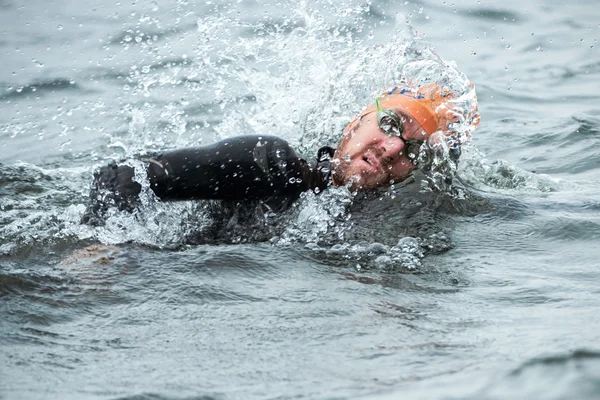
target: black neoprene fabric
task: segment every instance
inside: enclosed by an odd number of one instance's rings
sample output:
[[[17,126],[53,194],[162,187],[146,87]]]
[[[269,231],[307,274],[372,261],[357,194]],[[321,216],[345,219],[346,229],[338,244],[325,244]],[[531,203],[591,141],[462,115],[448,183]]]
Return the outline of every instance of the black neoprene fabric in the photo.
[[[333,156],[333,149],[326,147],[320,149],[316,162],[310,165],[293,150],[285,140],[272,136],[241,136],[224,140],[208,146],[182,149],[147,155],[139,158],[144,162],[150,187],[156,196],[164,201],[191,200],[214,200],[235,201],[262,200],[286,207],[299,197],[300,193],[308,190],[325,189],[330,183],[329,159]],[[95,171],[90,197],[90,203],[83,218],[83,223],[98,224],[110,206],[121,210],[132,211],[138,206],[142,185],[135,180],[135,169],[131,165],[112,163]]]

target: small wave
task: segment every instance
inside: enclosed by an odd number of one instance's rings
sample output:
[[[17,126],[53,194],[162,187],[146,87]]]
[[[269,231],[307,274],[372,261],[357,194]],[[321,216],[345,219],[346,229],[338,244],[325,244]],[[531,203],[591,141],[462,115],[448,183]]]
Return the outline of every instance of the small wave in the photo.
[[[177,67],[186,67],[192,65],[193,61],[187,58],[180,57],[178,58],[171,58],[160,61],[149,66],[150,71],[156,71],[161,69]],[[225,64],[228,60],[221,60],[221,65]]]
[[[489,9],[475,8],[476,9],[461,10],[460,13],[465,16],[476,19],[484,19],[494,21],[501,21],[505,23],[518,23],[524,20],[523,16],[515,12],[507,10],[493,10]]]
[[[594,63],[590,63],[583,65],[580,69],[580,74],[596,74],[600,73],[600,62],[592,62]]]
[[[6,296],[12,294],[21,294],[24,292],[39,290],[44,283],[39,280],[51,279],[53,278],[35,277],[28,273],[18,273],[0,273],[0,297]]]
[[[547,193],[559,190],[560,186],[559,182],[546,175],[529,172],[512,164],[505,160],[489,161],[471,146],[468,152],[463,152],[463,158],[459,167],[459,174],[462,180],[474,187],[481,189],[490,189],[511,194],[529,192]]]
[[[149,30],[143,31],[138,28],[129,28],[110,38],[108,43],[112,45],[124,44],[127,45],[135,45],[149,42],[153,43],[181,33],[193,31],[197,27],[196,23],[193,23],[170,28],[162,30]]]
[[[571,241],[581,241],[586,242],[600,239],[600,221],[593,221],[588,217],[572,215],[568,216],[559,216],[548,221],[546,220],[534,225],[529,225],[527,234],[533,236],[548,240]]]
[[[100,80],[117,81],[122,85],[130,75],[129,71],[121,70],[114,68],[101,67],[95,66],[97,67],[90,67],[85,70],[85,80],[89,81]]]
[[[600,120],[597,116],[588,114],[580,114],[571,117],[567,120],[542,128],[544,130],[540,134],[534,135],[523,142],[523,146],[529,148],[536,148],[541,150],[534,152],[524,153],[523,159],[528,162],[537,164],[536,171],[551,174],[561,173],[578,174],[597,169],[597,160],[600,155],[600,140],[597,139],[600,132]],[[560,146],[560,157],[556,157],[557,146]]]
[[[25,97],[35,95],[42,95],[59,91],[80,91],[83,89],[74,80],[70,80],[59,78],[31,83],[25,86],[14,88],[9,88],[4,94],[0,96],[0,100],[9,100],[15,98]]]
[[[83,203],[83,195],[75,191],[71,185],[77,186],[84,178],[79,172],[72,173],[45,171],[34,166],[26,165],[11,167],[0,164],[0,212],[0,254],[7,256],[25,256],[29,251],[36,250],[38,245],[43,242],[56,244],[63,240],[68,240],[74,233],[69,231],[68,227],[78,225],[77,206],[73,204],[78,200]],[[88,187],[83,184],[79,187]]]
[[[113,400],[221,400],[225,398],[225,396],[217,395],[213,394],[209,395],[205,395],[185,396],[184,397],[178,396],[163,395],[154,393],[141,393],[143,394],[132,395],[128,395],[124,397],[118,397]]]
[[[473,399],[557,399],[596,399],[600,388],[600,352],[582,349],[564,354],[535,358],[526,362],[499,380],[492,383],[482,390],[469,398]]]

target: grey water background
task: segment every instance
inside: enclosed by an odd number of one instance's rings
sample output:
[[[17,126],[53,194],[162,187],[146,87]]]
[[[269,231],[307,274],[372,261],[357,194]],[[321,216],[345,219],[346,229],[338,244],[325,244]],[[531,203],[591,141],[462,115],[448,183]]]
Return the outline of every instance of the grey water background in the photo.
[[[411,2],[123,1],[0,1],[0,90],[0,399],[227,399],[231,398],[600,399],[599,247],[600,59],[597,48],[600,12],[595,1]],[[341,70],[359,56],[369,57],[380,44],[398,41],[395,30],[406,21],[446,60],[452,60],[476,84],[482,121],[462,159],[458,175],[466,194],[461,200],[421,190],[418,184],[408,185],[393,195],[362,202],[336,192],[302,200],[298,209],[283,217],[285,228],[266,241],[255,241],[242,231],[222,243],[189,243],[189,233],[210,219],[202,207],[150,205],[146,216],[117,216],[114,225],[96,229],[79,225],[93,168],[139,151],[210,143],[220,137],[266,129],[308,149],[320,139],[302,117],[312,101],[325,110],[330,106],[314,82],[326,69]],[[382,70],[373,67],[366,82],[339,83],[334,89],[351,92],[352,84],[373,92]],[[80,248],[99,243],[114,246],[93,257],[81,257]],[[340,40],[329,47],[318,35],[325,32]]]

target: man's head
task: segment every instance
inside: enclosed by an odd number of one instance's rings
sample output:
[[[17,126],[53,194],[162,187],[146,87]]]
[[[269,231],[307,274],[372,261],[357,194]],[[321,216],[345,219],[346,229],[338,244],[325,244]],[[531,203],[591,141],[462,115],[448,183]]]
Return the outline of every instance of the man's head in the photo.
[[[370,189],[402,181],[407,178],[415,168],[420,145],[436,132],[441,131],[445,134],[449,134],[452,123],[458,122],[460,118],[449,103],[454,96],[450,93],[443,93],[441,88],[435,84],[430,84],[415,91],[396,88],[379,97],[374,104],[368,107],[345,128],[342,138],[336,149],[333,162],[333,181],[336,186],[348,185],[352,190],[361,189]]]

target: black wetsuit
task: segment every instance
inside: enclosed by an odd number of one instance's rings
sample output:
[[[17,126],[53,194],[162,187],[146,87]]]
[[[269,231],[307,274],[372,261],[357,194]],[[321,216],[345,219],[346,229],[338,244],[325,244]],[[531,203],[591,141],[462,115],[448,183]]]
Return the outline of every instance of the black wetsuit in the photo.
[[[145,166],[150,188],[158,198],[165,201],[188,200],[211,200],[240,201],[261,200],[279,210],[286,208],[303,192],[309,190],[321,191],[331,184],[330,160],[334,151],[330,146],[319,149],[316,162],[310,165],[295,152],[284,139],[271,136],[242,136],[224,140],[209,146],[182,149],[140,157]],[[138,205],[142,185],[135,180],[134,167],[114,162],[95,171],[90,197],[91,201],[83,217],[83,223],[101,224],[105,213],[111,206],[122,210],[133,211]]]

